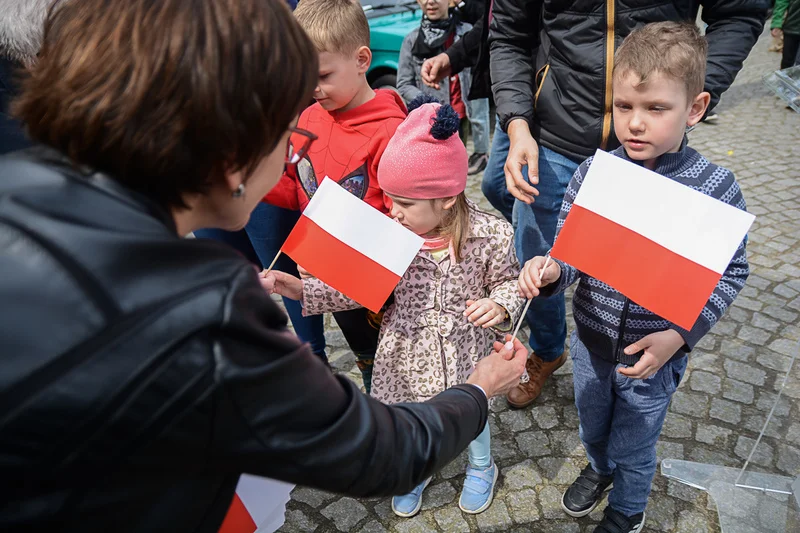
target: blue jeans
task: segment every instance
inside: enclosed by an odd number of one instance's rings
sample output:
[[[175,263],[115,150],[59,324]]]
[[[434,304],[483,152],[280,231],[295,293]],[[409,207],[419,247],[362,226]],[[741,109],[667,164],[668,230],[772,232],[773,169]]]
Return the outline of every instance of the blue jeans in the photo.
[[[554,240],[558,218],[566,187],[580,164],[540,145],[539,150],[539,183],[536,187],[540,193],[531,205],[515,200],[513,211],[516,252],[521,264],[536,256],[543,256],[551,249]],[[554,361],[563,353],[566,337],[566,317],[565,298],[562,293],[548,298],[534,298],[525,319],[531,329],[530,346],[536,355],[546,362]],[[523,174],[527,175],[527,168],[523,168]]]
[[[227,243],[239,251],[252,262],[265,268],[270,264],[300,216],[299,212],[288,210],[261,202],[255,208],[245,229],[235,232],[212,229],[201,230],[194,232],[197,238],[209,238]],[[295,331],[300,339],[310,344],[313,352],[327,362],[323,315],[304,317],[300,302],[284,298],[283,300]],[[281,255],[274,269],[298,276],[296,264],[287,255]]]
[[[468,108],[468,116],[470,123],[475,153],[484,154],[488,153],[489,149],[489,120],[490,106],[488,97],[480,99],[467,101]]]
[[[500,128],[499,116],[496,120],[496,124],[489,157],[483,176],[481,187],[483,194],[494,208],[498,210],[508,221],[512,222],[512,213],[515,199],[507,189],[505,180],[504,167],[508,154],[510,142],[507,134]]]
[[[670,401],[686,370],[687,357],[668,362],[651,378],[644,380],[631,379],[617,372],[622,365],[608,362],[590,354],[574,332],[570,350],[573,363],[573,383],[580,424],[579,434],[593,469],[601,475],[614,475],[614,484],[608,498],[609,506],[629,517],[645,510],[657,466],[656,447]]]

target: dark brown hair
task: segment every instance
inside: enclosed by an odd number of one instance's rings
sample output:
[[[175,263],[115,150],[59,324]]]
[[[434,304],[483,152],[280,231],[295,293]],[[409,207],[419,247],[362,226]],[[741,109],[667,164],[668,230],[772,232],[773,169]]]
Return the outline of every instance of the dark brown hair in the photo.
[[[129,188],[142,193],[166,207],[185,207],[182,195],[206,192],[211,182],[221,179],[227,172],[242,171],[250,175],[263,157],[273,151],[293,119],[310,99],[318,77],[317,53],[313,45],[291,14],[284,0],[65,0],[53,5],[45,25],[44,40],[39,60],[23,84],[21,95],[12,109],[26,123],[30,137],[66,153],[74,162],[106,173]]]
[[[320,52],[326,51],[331,53],[348,54],[353,53],[362,46],[370,47],[370,31],[368,22],[362,6],[358,0],[302,0],[295,11],[295,16]]]
[[[699,32],[694,23],[669,21],[648,24],[634,31],[625,38],[615,54],[614,78],[632,73],[639,77],[641,83],[646,83],[649,76],[657,72],[674,79],[684,82],[689,100],[692,100],[703,91],[705,80],[707,48],[707,41]]]

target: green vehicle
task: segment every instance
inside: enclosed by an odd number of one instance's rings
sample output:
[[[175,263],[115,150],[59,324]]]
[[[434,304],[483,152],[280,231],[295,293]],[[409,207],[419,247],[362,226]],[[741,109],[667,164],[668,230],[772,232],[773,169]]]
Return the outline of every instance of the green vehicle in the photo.
[[[373,57],[370,69],[367,74],[367,78],[372,88],[395,88],[400,48],[405,37],[408,33],[419,26],[422,16],[422,11],[415,0],[360,0],[361,4],[368,19],[371,31],[370,38]]]

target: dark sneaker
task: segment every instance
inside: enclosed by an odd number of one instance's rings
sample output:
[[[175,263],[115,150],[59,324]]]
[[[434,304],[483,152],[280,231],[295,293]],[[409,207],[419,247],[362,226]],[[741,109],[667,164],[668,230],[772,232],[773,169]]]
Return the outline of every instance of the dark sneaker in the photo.
[[[572,517],[580,518],[585,516],[592,512],[599,502],[602,497],[604,491],[610,487],[613,481],[613,476],[602,476],[594,471],[590,465],[587,465],[578,477],[566,491],[562,497],[561,505],[563,510]]]
[[[487,154],[473,153],[470,157],[468,163],[468,175],[474,175],[479,173],[483,171],[486,167],[488,162],[488,158]]]
[[[594,530],[594,533],[640,533],[645,523],[645,513],[643,512],[629,517],[609,507],[605,507],[603,519]]]

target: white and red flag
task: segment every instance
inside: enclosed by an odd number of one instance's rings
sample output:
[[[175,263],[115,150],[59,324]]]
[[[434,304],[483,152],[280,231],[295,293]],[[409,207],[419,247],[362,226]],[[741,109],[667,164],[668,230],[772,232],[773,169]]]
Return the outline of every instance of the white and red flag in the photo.
[[[606,283],[643,307],[685,329],[691,329],[755,219],[753,215],[640,166],[598,149],[552,250],[551,255]]]
[[[297,263],[317,278],[374,312],[378,312],[390,295],[423,244],[423,239],[345,190],[332,180],[325,177],[281,249]]]
[[[285,516],[285,507],[290,498],[294,485],[271,479],[245,474],[241,474],[234,497],[218,533],[272,533],[278,529],[284,524]]]

